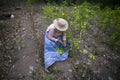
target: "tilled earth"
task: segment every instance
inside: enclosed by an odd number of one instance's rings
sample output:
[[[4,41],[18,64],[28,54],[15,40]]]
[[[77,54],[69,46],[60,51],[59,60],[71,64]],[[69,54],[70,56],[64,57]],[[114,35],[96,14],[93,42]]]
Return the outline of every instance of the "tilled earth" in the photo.
[[[41,8],[42,6],[37,5],[33,6],[29,5],[23,5],[15,7],[14,7],[12,8],[10,13],[13,13],[15,16],[15,18],[10,20],[9,22],[12,27],[12,31],[6,36],[9,36],[14,42],[13,41],[14,48],[9,51],[14,50],[12,53],[12,57],[14,57],[14,63],[11,63],[10,69],[7,76],[8,80],[32,80],[36,79],[41,80],[50,80],[48,79],[57,80],[116,80],[120,79],[119,77],[120,73],[120,60],[119,62],[120,56],[116,53],[114,52],[106,45],[98,42],[96,42],[105,37],[104,33],[97,33],[98,29],[97,26],[92,25],[88,24],[87,30],[84,31],[79,43],[81,52],[77,53],[69,53],[74,55],[68,57],[70,58],[63,62],[56,62],[53,66],[49,67],[50,73],[48,73],[44,72],[43,57],[44,53],[43,53],[44,33],[46,29],[52,22],[52,21],[45,22],[47,21],[41,17]],[[96,59],[92,60],[89,56],[90,54],[94,55]],[[52,79],[51,77],[52,74]]]

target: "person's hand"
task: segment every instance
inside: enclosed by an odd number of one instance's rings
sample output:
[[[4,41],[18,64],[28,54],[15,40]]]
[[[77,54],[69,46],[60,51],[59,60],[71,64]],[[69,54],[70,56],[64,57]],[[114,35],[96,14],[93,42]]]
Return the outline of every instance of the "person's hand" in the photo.
[[[64,43],[60,40],[56,41],[62,44]]]

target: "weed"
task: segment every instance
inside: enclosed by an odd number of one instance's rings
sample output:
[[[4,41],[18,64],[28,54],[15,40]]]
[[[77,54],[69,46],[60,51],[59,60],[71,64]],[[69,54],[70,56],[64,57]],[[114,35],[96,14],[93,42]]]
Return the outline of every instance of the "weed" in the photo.
[[[78,6],[74,6],[70,8],[64,5],[63,6],[51,5],[50,4],[46,6],[45,5],[42,9],[42,12],[43,18],[47,20],[47,21],[51,21],[55,19],[56,18],[60,17],[66,19],[69,23],[69,30],[66,32],[67,36],[67,37],[71,43],[71,56],[76,53],[78,53],[80,48],[79,44],[79,40],[81,37],[83,32],[86,28],[86,26],[88,19],[94,14],[90,14],[91,11],[89,5],[91,4],[85,3],[81,4],[83,5]],[[74,32],[79,32],[77,33]]]
[[[95,60],[95,56],[92,54],[89,55],[90,60]]]

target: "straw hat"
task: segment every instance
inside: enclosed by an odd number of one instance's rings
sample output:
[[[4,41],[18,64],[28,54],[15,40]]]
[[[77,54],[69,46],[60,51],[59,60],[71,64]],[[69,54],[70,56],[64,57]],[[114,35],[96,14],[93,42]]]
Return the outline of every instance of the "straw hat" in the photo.
[[[65,19],[61,18],[58,18],[54,20],[53,23],[55,27],[56,28],[60,31],[66,31],[68,28],[68,23]]]

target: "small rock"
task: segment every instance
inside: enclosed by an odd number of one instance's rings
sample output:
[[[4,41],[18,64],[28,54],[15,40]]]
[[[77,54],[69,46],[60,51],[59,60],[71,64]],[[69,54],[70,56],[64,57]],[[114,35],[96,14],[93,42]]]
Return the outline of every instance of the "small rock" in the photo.
[[[25,29],[26,28],[22,28],[23,32]]]
[[[15,66],[15,65],[13,65],[12,67],[14,70]]]
[[[72,72],[72,69],[67,70],[70,72]]]
[[[32,71],[29,71],[30,74],[32,74]]]
[[[29,66],[29,69],[33,71],[34,70],[34,66]]]
[[[21,46],[18,46],[18,51],[22,50],[21,49]]]
[[[106,55],[102,55],[105,57],[106,57]]]

